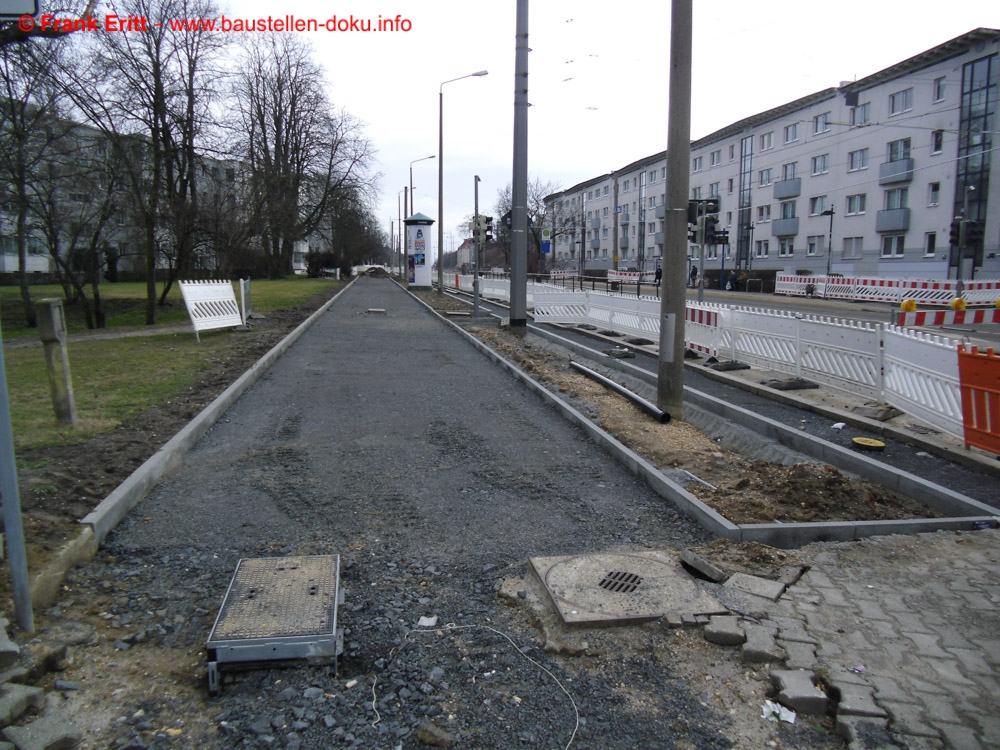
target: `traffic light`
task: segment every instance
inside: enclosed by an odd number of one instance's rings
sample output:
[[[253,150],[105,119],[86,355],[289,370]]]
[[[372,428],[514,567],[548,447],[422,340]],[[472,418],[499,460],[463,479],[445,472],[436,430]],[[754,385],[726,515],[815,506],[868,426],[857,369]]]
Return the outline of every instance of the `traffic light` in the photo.
[[[967,221],[965,224],[965,245],[971,249],[977,249],[981,247],[984,237],[984,223],[980,221]]]
[[[687,221],[688,225],[696,225],[700,211],[701,202],[697,200],[689,200],[687,215]]]
[[[713,244],[719,222],[718,216],[714,214],[708,214],[703,219],[703,242]]]
[[[493,227],[494,217],[490,216],[482,217],[484,220],[484,245],[486,241],[487,242],[492,241],[493,237]]]
[[[718,197],[711,197],[703,201],[703,214],[718,214],[720,210],[720,203]]]
[[[950,225],[950,244],[954,247],[961,247],[963,238],[963,226],[964,222],[960,219],[955,218]]]

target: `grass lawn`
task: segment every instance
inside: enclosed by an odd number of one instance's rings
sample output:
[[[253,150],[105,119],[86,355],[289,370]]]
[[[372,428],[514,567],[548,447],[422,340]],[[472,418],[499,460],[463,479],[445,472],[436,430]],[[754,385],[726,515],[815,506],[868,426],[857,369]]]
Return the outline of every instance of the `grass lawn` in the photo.
[[[4,353],[15,448],[74,443],[112,429],[129,417],[186,390],[201,373],[254,333],[221,331],[204,332],[201,343],[196,342],[192,332],[137,337],[69,341],[68,350],[78,422],[74,429],[56,424],[50,394],[43,350],[40,346],[6,348]],[[284,280],[253,280],[251,287],[253,310],[265,314],[271,310],[292,307],[341,284],[335,280],[292,278]],[[109,301],[108,331],[125,331],[133,327],[144,329],[145,286],[140,283],[102,285],[102,295]],[[37,337],[37,329],[25,328],[18,287],[0,287],[3,340]],[[157,309],[158,326],[189,322],[178,288],[171,291],[171,306]],[[78,308],[67,306],[67,325],[70,335],[86,330]],[[31,287],[33,299],[62,296],[60,286]]]

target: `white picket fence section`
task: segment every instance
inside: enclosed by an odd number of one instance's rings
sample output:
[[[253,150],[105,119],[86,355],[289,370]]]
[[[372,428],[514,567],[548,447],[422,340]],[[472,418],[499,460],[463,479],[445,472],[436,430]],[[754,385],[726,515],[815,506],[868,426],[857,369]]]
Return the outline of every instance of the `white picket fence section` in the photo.
[[[953,338],[929,334],[887,324],[884,331],[883,361],[885,370],[885,401],[906,413],[911,414],[954,435],[964,436],[963,416],[957,348],[960,342]]]
[[[948,306],[951,300],[959,295],[957,280],[892,279],[868,277],[777,275],[775,293],[794,296],[806,296],[811,293],[816,297],[864,302],[876,302],[898,304],[907,299],[914,299],[919,305],[938,306]],[[968,305],[994,305],[1000,294],[1000,280],[962,281],[962,296]]]
[[[227,281],[179,281],[179,286],[195,332],[196,340],[200,342],[199,331],[241,326],[245,323],[231,283]]]

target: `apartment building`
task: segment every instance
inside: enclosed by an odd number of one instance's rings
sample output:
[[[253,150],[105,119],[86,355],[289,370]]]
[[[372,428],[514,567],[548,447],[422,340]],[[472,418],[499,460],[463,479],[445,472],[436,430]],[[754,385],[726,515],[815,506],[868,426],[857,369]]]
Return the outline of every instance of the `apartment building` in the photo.
[[[1000,159],[994,158],[1000,85],[1000,30],[979,28],[865,78],[821,91],[737,122],[691,143],[691,198],[719,197],[721,229],[729,229],[730,245],[705,246],[704,267],[891,277],[948,278],[961,270],[962,277],[1000,278]],[[666,153],[662,151],[602,177],[592,179],[546,198],[555,241],[554,268],[655,268],[662,256]],[[950,246],[950,229],[956,216],[984,223],[984,242],[978,252],[962,252]],[[700,262],[698,246],[689,247],[690,262]]]

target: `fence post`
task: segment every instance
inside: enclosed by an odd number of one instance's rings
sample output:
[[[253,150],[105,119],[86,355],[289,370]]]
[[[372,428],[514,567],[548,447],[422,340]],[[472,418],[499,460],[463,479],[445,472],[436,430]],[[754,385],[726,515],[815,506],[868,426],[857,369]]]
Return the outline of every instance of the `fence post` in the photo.
[[[885,354],[884,349],[884,332],[885,328],[884,324],[877,324],[877,346],[876,365],[877,369],[876,376],[876,397],[877,403],[884,403],[884,378],[885,374],[884,359]]]
[[[730,306],[730,322],[731,344],[731,360],[736,362],[736,350],[737,352],[736,343],[737,328],[736,325],[736,310],[734,306]]]
[[[797,313],[795,317],[796,323],[795,331],[796,329],[796,353],[795,357],[796,363],[796,378],[801,379],[802,377],[802,351],[801,326],[802,316]]]

